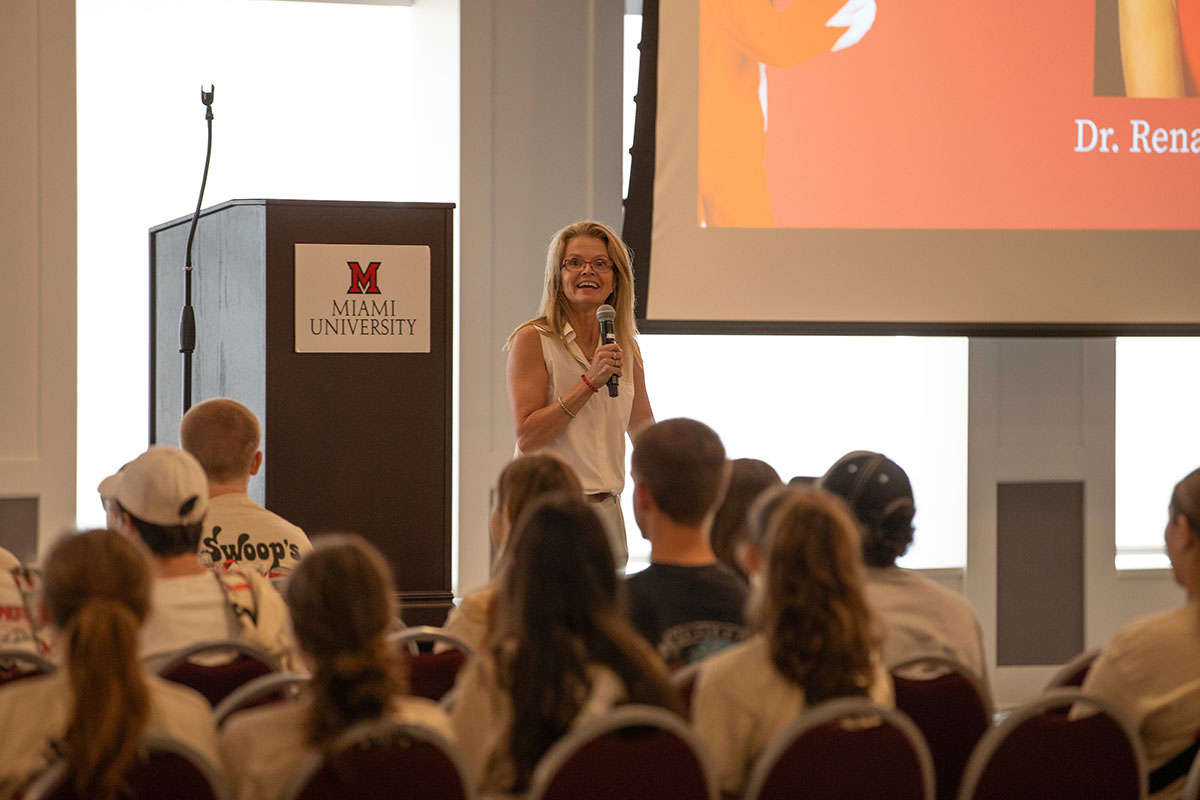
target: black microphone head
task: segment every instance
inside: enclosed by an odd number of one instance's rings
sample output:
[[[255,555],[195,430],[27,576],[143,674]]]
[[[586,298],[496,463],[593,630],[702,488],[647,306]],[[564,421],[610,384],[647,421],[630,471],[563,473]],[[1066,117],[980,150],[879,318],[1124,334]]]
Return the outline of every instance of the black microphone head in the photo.
[[[608,304],[603,304],[596,310],[596,317],[599,322],[613,322],[615,319],[615,311],[614,307]]]

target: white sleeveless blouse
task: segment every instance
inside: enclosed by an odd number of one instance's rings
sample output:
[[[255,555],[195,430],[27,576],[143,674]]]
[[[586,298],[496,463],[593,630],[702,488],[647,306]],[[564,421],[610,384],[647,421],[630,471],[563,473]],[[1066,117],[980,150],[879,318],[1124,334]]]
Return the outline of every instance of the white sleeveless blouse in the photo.
[[[626,370],[621,379],[618,397],[609,397],[607,386],[601,386],[599,392],[593,394],[559,437],[540,450],[560,457],[575,470],[586,494],[605,492],[620,494],[625,484],[625,450],[626,436],[634,398],[633,370]],[[571,388],[590,367],[577,343],[573,329],[568,325],[565,330],[566,345],[554,335],[540,330],[543,356],[549,378],[544,405],[557,405],[557,399]]]

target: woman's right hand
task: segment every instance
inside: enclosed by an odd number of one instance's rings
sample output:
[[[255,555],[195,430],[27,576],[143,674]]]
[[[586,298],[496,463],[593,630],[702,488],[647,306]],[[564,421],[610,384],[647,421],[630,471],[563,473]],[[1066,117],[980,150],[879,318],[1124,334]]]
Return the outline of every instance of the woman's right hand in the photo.
[[[618,344],[610,343],[598,347],[593,355],[591,365],[586,375],[587,380],[593,387],[599,387],[608,382],[609,378],[614,375],[618,377],[622,377],[623,352]]]

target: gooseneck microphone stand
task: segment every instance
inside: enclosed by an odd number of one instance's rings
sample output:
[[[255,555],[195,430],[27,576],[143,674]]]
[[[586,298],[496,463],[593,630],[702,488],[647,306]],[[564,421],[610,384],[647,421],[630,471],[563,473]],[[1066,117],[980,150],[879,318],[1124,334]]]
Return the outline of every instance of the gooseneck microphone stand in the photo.
[[[183,414],[187,413],[192,404],[192,359],[196,342],[196,328],[194,310],[192,304],[192,247],[203,199],[210,163],[212,144],[212,127],[213,115],[212,106],[215,94],[215,83],[207,92],[201,87],[201,98],[206,110],[205,118],[207,125],[207,147],[202,180],[197,204],[191,223],[187,243],[185,261],[185,295],[180,324],[180,351],[183,355]]]

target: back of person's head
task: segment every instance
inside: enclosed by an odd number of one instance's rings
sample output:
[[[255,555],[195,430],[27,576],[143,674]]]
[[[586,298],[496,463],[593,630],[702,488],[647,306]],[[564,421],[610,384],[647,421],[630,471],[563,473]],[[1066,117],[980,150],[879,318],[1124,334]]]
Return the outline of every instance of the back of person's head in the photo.
[[[353,723],[382,716],[391,700],[407,689],[402,660],[386,640],[399,610],[389,566],[376,548],[359,535],[322,535],[301,561],[287,583],[286,594],[297,642],[313,663],[313,715],[310,722],[310,743],[323,747],[331,745],[334,738]]]
[[[633,630],[625,616],[622,590],[603,523],[587,501],[559,494],[543,496],[526,509],[514,525],[511,568],[505,577],[501,600],[505,607],[500,635],[491,640],[491,651],[497,661],[500,685],[512,696],[513,714],[509,746],[515,770],[514,790],[524,789],[539,759],[556,739],[565,734],[587,696],[591,683],[588,666],[599,664],[613,670],[626,686],[630,702],[646,703],[681,710],[681,704],[668,679],[665,665]]]
[[[496,504],[500,509],[507,509],[511,519],[515,521],[532,501],[547,494],[559,492],[582,498],[582,487],[573,469],[558,457],[548,454],[539,453],[519,456],[506,464],[498,476]]]
[[[854,451],[843,456],[818,480],[818,486],[843,498],[859,522],[863,536],[863,559],[869,566],[880,567],[892,566],[898,558],[906,553],[913,540],[913,521],[915,510],[912,488],[908,476],[900,466],[882,454],[866,451]]]
[[[1183,516],[1194,534],[1200,536],[1200,469],[1195,469],[1177,483],[1173,489],[1169,506],[1169,511],[1172,522],[1178,517]]]
[[[116,797],[125,772],[133,763],[149,714],[150,699],[138,656],[138,630],[148,611],[151,580],[145,557],[130,540],[113,531],[97,530],[64,537],[51,551],[44,565],[44,604],[51,621],[61,632],[71,693],[71,719],[64,737],[65,751],[73,767],[76,792],[81,797],[108,799]]]
[[[161,558],[196,552],[208,506],[208,482],[200,463],[187,452],[177,448],[155,445],[102,482],[101,491],[110,495],[120,512],[129,516],[131,524],[153,556]]]
[[[773,665],[788,679],[803,688],[809,705],[836,697],[866,695],[873,674],[872,653],[874,642],[871,616],[864,598],[857,525],[841,500],[823,491],[786,489],[767,523],[766,562],[758,622],[768,638]]]
[[[648,491],[656,506],[670,519],[682,525],[700,525],[722,501],[727,474],[725,450],[719,436],[705,424],[692,419],[676,418],[656,423],[643,430],[635,437],[631,465],[633,479]]]
[[[259,446],[261,435],[259,421],[250,409],[229,398],[214,398],[202,402],[189,409],[182,419],[179,430],[181,447],[192,455],[199,461],[210,481],[216,483],[229,483],[249,478]]]
[[[748,512],[752,503],[764,490],[781,484],[781,478],[772,466],[758,459],[743,458],[730,461],[728,485],[722,502],[715,514],[710,533],[710,539],[714,553],[719,560],[729,566],[745,578],[747,574],[738,560],[738,546],[747,539]]]

